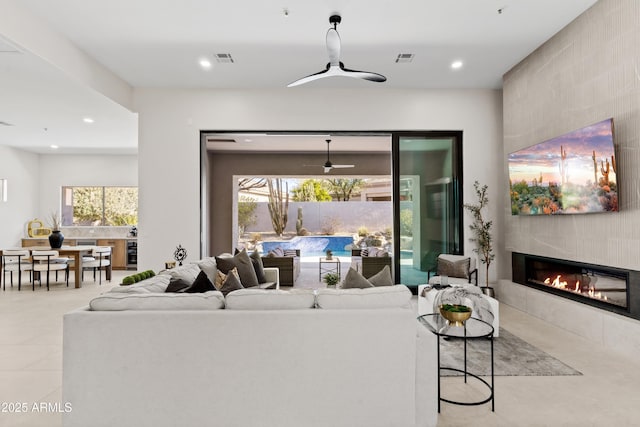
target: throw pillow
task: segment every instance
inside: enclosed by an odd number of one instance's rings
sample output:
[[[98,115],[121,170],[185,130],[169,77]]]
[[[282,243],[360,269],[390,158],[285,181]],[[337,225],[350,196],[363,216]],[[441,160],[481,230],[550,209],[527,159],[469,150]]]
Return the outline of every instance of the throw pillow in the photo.
[[[442,258],[438,258],[437,263],[437,276],[447,276],[452,277],[469,279],[470,258],[465,258],[461,260],[457,261],[450,261]]]
[[[207,276],[212,283],[215,281],[216,277],[217,269],[216,263],[214,257],[207,257],[197,262],[197,263],[201,270],[205,272]]]
[[[236,290],[242,289],[244,288],[238,275],[236,268],[233,268],[226,276],[221,286],[218,290],[225,296],[229,293]]]
[[[165,292],[184,292],[184,290],[191,286],[191,283],[187,282],[184,278],[172,278],[169,283],[169,284],[166,289]]]
[[[216,289],[209,279],[204,271],[201,271],[198,276],[191,286],[190,286],[184,290],[184,293],[201,293],[209,291],[215,291]]]
[[[371,247],[367,249],[366,255],[361,255],[364,256],[372,257],[376,256],[377,252],[378,252],[378,248],[372,247]]]
[[[282,248],[278,247],[277,247],[272,250],[268,252],[267,256],[270,257],[280,257],[284,256],[284,251]]]
[[[221,289],[225,279],[227,275],[218,270],[216,274],[216,277],[214,282],[213,282],[215,287],[218,291]]]
[[[341,287],[344,289],[361,288],[369,288],[373,286],[365,277],[353,268],[349,268],[349,270],[343,282]]]
[[[262,259],[258,251],[254,250],[249,256],[255,271],[258,283],[265,283],[266,279]],[[236,247],[234,254],[237,255],[241,252]]]
[[[390,286],[394,285],[389,266],[385,264],[384,268],[374,275],[367,280],[374,286]]]
[[[251,262],[252,262],[258,283],[265,283],[266,279],[262,259],[259,252],[256,249],[250,256]]]
[[[215,257],[217,266],[219,270],[226,274],[235,267],[243,287],[250,287],[257,286],[259,283],[251,259],[244,248],[241,252],[232,257]]]

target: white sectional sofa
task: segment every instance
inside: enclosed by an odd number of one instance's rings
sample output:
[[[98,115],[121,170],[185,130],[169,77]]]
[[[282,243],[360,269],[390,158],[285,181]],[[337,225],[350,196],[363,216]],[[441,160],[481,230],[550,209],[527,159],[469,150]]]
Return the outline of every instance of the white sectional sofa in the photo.
[[[306,427],[414,427],[435,426],[437,421],[437,379],[435,337],[416,322],[414,310],[409,307],[410,291],[402,285],[364,289],[293,291],[248,289],[231,292],[225,298],[218,291],[178,296],[159,293],[157,278],[151,292],[142,291],[99,296],[90,306],[65,314],[64,319],[63,374],[63,401],[71,403],[73,410],[63,415],[63,426],[136,426]]]

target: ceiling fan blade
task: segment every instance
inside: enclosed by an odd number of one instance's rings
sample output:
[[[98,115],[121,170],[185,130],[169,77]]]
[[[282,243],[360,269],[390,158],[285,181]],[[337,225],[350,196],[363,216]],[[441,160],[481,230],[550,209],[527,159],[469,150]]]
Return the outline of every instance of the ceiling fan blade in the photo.
[[[340,37],[338,33],[334,28],[330,28],[327,32],[326,39],[326,44],[328,55],[330,61],[329,64],[333,66],[339,65],[340,61],[341,46],[341,42]]]
[[[330,76],[326,73],[328,73],[330,69],[330,64],[327,64],[327,68],[326,69],[316,73],[307,76],[297,80],[287,85],[287,87],[292,87],[300,85],[319,79]]]
[[[352,168],[356,166],[354,165],[338,164],[334,164],[333,163],[332,168]]]
[[[342,74],[349,77],[358,78],[371,81],[378,82],[386,82],[386,77],[380,74],[371,72],[361,71],[348,69],[344,68],[344,66],[341,62],[340,69],[346,74]]]
[[[330,172],[333,167],[330,167],[324,166],[324,172],[325,174],[329,172]]]

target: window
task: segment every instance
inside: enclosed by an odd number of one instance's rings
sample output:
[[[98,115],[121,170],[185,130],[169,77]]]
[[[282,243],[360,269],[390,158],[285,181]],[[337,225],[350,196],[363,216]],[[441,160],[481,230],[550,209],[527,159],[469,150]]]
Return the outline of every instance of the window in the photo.
[[[118,226],[137,225],[138,219],[138,187],[102,187],[62,187],[62,214],[63,218],[62,225],[67,226]]]

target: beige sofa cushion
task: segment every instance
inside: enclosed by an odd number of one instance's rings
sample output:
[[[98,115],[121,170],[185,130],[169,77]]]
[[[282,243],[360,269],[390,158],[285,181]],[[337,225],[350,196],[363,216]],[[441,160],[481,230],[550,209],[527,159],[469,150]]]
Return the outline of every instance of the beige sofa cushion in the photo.
[[[317,289],[316,302],[318,308],[327,309],[357,309],[380,308],[388,308],[409,307],[412,294],[410,290],[404,285],[376,287],[362,289]]]
[[[298,309],[306,309],[315,307],[315,298],[314,291],[305,289],[279,290],[249,289],[241,289],[228,293],[225,300],[227,309],[232,310],[275,310]]]
[[[210,291],[201,293],[106,293],[91,300],[90,304],[90,309],[94,311],[113,311],[136,310],[215,310],[224,308],[225,304],[223,295],[218,291]]]

